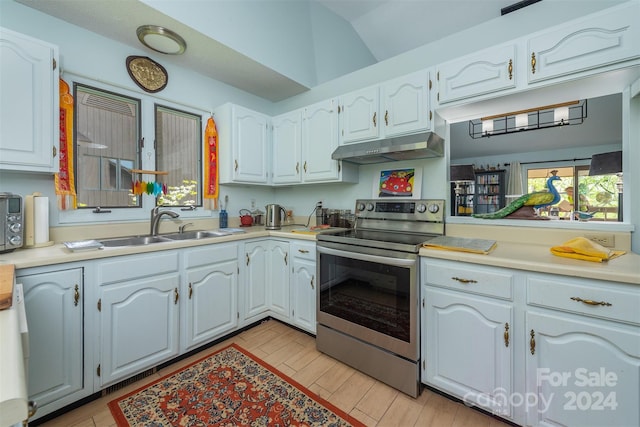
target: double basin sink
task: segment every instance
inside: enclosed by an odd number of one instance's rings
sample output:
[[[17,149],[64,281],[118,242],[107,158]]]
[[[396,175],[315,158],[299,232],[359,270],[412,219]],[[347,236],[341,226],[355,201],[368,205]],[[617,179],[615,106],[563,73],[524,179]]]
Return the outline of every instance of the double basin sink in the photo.
[[[165,242],[189,240],[196,240],[226,236],[232,234],[232,233],[219,230],[214,230],[210,231],[192,231],[160,235],[153,235],[135,236],[101,240],[100,242],[105,247],[139,246]]]

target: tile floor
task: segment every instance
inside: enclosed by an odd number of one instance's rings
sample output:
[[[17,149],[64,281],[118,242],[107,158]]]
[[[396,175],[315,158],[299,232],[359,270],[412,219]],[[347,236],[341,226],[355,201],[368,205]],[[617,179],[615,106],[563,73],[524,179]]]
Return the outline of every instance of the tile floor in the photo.
[[[510,425],[425,389],[416,400],[317,351],[314,338],[275,320],[269,320],[214,346],[165,368],[152,375],[42,424],[47,427],[107,427],[116,425],[107,406],[108,401],[134,390],[233,342],[244,348],[359,420],[369,426],[498,427]]]

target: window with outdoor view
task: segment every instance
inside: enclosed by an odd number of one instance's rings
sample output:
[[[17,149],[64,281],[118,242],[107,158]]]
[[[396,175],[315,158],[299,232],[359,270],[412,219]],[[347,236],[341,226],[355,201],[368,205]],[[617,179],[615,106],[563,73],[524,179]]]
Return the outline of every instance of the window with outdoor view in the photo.
[[[140,154],[138,143],[140,136],[140,100],[77,84],[74,85],[75,117],[76,190],[79,208],[91,208],[140,207],[140,201],[138,197],[133,196],[131,191],[133,178],[131,168],[137,168],[140,163]]]
[[[201,183],[201,145],[202,141],[201,116],[166,106],[155,104],[153,96],[141,95],[140,99],[76,83],[74,87],[75,113],[75,134],[76,186],[78,207],[91,209],[138,208],[150,209],[156,205],[193,207],[202,206]],[[158,174],[139,173],[140,169],[162,172]],[[145,117],[153,118],[153,123],[142,123]],[[154,108],[147,113],[146,108]]]
[[[541,215],[556,216],[560,219],[570,220],[573,214],[575,220],[606,221],[619,221],[618,179],[616,174],[589,176],[589,165],[585,166],[576,166],[545,168],[532,168],[527,170],[527,182],[528,192],[541,191],[545,189],[547,179],[551,174],[551,170],[558,170],[557,175],[562,179],[554,184],[561,197],[560,203],[542,209]]]
[[[202,200],[200,187],[201,175],[200,153],[202,152],[201,145],[201,117],[196,115],[156,105],[155,117],[156,159],[157,170],[167,171],[169,175],[159,175],[158,179],[163,179],[163,188],[167,190],[158,197],[157,205],[178,206],[202,206]]]

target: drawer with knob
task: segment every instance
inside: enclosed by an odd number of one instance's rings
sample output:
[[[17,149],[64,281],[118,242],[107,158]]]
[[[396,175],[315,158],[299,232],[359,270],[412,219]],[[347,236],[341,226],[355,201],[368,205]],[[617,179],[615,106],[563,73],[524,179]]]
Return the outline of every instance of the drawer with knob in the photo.
[[[528,274],[526,286],[528,305],[548,308],[568,312],[576,313],[604,319],[613,320],[633,324],[640,325],[640,293],[634,285],[621,284],[584,279],[578,279],[540,274]]]
[[[511,271],[507,269],[492,268],[474,264],[466,264],[458,262],[452,262],[441,260],[423,260],[421,274],[423,279],[423,283],[466,292],[509,300],[513,300],[513,289],[515,278],[515,274]]]

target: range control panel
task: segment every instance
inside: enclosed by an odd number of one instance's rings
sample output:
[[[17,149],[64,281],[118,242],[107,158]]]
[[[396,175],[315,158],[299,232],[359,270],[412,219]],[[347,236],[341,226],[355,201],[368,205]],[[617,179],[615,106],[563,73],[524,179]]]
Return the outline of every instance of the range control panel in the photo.
[[[393,200],[369,199],[360,199],[356,201],[355,210],[356,217],[362,219],[377,219],[438,222],[444,221],[444,200],[438,199],[397,199]]]

